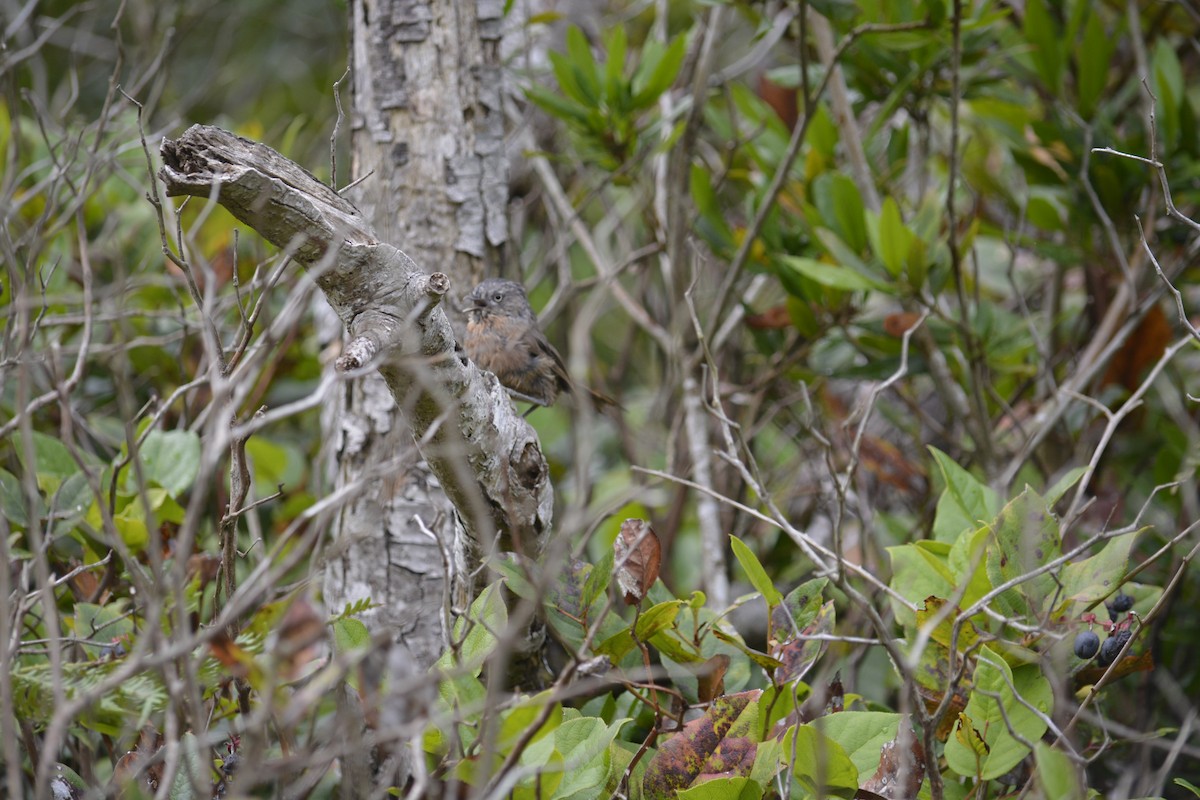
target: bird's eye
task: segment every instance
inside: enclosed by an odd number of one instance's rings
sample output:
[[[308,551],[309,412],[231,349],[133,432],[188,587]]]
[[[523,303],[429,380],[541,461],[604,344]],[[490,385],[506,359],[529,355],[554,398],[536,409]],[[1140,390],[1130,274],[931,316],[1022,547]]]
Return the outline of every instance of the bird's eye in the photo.
[[[493,295],[493,300],[496,302],[501,302],[503,299],[503,294],[498,292]]]

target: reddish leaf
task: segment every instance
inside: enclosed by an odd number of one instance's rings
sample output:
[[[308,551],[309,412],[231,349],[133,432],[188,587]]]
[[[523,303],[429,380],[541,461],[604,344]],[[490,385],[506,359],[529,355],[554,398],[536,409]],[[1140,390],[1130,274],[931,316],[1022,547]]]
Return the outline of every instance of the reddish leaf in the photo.
[[[661,562],[661,546],[657,536],[645,520],[629,519],[622,523],[620,531],[614,543],[614,576],[623,594],[627,605],[635,605],[641,601],[658,576]]]
[[[776,113],[789,130],[793,130],[799,118],[798,98],[796,89],[780,86],[764,74],[759,76],[758,83],[758,94]]]
[[[675,797],[679,792],[693,785],[704,775],[748,775],[753,764],[757,745],[745,736],[726,736],[737,719],[751,702],[756,702],[762,693],[755,690],[717,698],[705,711],[704,715],[686,724],[683,729],[668,738],[657,751],[647,766],[643,782],[644,796],[651,799]]]
[[[1100,385],[1102,387],[1116,383],[1131,392],[1137,389],[1145,372],[1161,357],[1172,337],[1171,327],[1160,305],[1151,307],[1131,335],[1111,359]]]

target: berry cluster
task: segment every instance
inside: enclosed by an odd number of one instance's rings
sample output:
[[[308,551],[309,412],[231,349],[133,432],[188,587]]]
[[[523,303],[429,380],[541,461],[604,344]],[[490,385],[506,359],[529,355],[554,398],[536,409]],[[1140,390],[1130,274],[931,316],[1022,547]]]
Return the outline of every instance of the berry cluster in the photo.
[[[1089,629],[1080,631],[1074,639],[1074,654],[1080,659],[1089,660],[1099,655],[1098,662],[1100,666],[1107,667],[1113,663],[1132,636],[1127,623],[1118,623],[1119,616],[1131,611],[1134,605],[1134,598],[1120,591],[1107,606],[1111,622],[1101,623],[1109,632],[1109,636],[1102,644],[1097,634]],[[1082,620],[1089,625],[1096,622],[1095,614],[1084,614]]]

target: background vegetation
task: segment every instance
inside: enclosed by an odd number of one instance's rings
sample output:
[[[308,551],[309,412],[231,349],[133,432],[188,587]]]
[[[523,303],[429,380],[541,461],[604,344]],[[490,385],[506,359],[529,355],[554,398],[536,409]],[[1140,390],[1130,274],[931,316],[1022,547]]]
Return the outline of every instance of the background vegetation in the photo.
[[[333,796],[355,751],[392,765],[378,780],[412,796],[891,797],[1190,797],[1200,781],[1194,556],[1199,540],[1196,278],[1200,10],[1189,3],[827,1],[804,3],[615,3],[575,14],[511,3],[512,263],[573,370],[623,404],[613,419],[562,406],[532,413],[559,490],[556,537],[580,560],[543,572],[514,557],[494,564],[494,584],[458,615],[438,670],[400,685],[386,667],[386,632],[369,630],[370,605],[322,610],[318,593],[330,497],[318,416],[326,335],[313,320],[314,286],[214,206],[156,207],[157,142],[199,120],[265,142],[329,179],[335,83],[345,71],[344,8],[332,3],[258,4],[4,4],[0,286],[0,532],[8,568],[0,573],[0,728],[7,794],[24,797],[60,779],[97,794]],[[232,516],[229,454],[204,448],[231,379],[254,389],[235,416],[284,409],[245,442],[251,492]],[[541,686],[505,686],[506,625],[517,598],[542,608],[555,642]],[[238,592],[221,571],[220,539],[236,531]],[[1079,658],[1078,634],[1098,633],[1099,655]],[[185,253],[197,269],[185,274],[165,252]]]

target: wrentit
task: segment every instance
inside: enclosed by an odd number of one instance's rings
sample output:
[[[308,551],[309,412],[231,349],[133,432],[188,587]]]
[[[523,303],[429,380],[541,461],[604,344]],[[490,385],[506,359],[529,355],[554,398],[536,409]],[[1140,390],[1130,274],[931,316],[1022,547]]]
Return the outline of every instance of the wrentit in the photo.
[[[523,287],[516,282],[490,277],[475,287],[467,297],[467,321],[464,347],[467,354],[478,366],[495,374],[500,383],[521,399],[545,406],[553,404],[561,393],[573,394],[575,388],[560,355],[537,326],[537,320]],[[588,389],[598,409],[616,404],[612,399]]]

